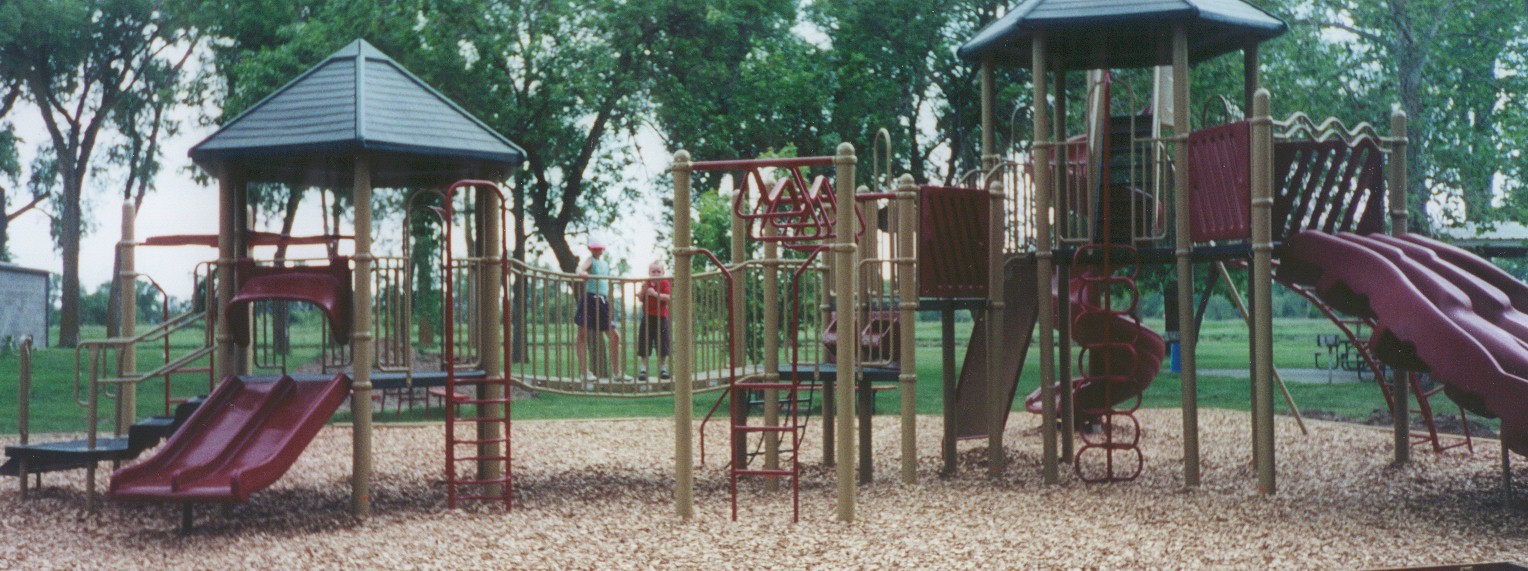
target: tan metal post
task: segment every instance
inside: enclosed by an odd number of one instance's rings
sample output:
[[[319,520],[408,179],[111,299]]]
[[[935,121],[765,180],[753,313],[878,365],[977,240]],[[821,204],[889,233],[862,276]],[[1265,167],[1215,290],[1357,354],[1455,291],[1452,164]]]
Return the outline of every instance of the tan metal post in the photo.
[[[1408,119],[1404,111],[1397,107],[1392,111],[1388,182],[1390,203],[1391,234],[1398,236],[1408,232],[1407,188],[1407,123]],[[1394,462],[1399,465],[1409,462],[1410,454],[1409,385],[1409,373],[1396,369],[1393,373],[1393,387],[1392,410],[1394,437]]]
[[[775,383],[780,381],[779,366],[780,336],[779,266],[775,263],[780,254],[777,243],[766,240],[763,245],[764,262],[761,266],[763,273],[763,348],[764,383]],[[765,391],[764,420],[766,426],[780,426],[779,390],[771,389]],[[765,469],[779,469],[780,453],[780,433],[765,433]],[[771,476],[766,479],[765,488],[768,492],[779,490],[779,479]],[[762,224],[763,236],[768,237],[776,235],[776,228],[770,224]],[[797,304],[801,300],[791,300]],[[792,407],[797,406],[793,401]]]
[[[1051,203],[1053,187],[1049,167],[1052,147],[1046,76],[1047,41],[1044,34],[1036,34],[1032,41],[1033,126],[1034,132],[1034,213],[1036,236],[1037,281],[1040,300],[1038,311],[1038,335],[1040,343],[1040,377],[1042,409],[1043,445],[1043,481],[1047,484],[1059,483],[1059,468],[1056,455],[1057,445],[1055,435],[1056,413],[1055,393],[1056,375],[1054,334],[1055,324],[1055,302],[1053,292],[1053,252],[1051,218]],[[1004,269],[999,264],[991,270],[1000,274]],[[989,378],[989,385],[997,384],[994,376]],[[995,358],[1002,353],[989,353]]]
[[[370,509],[370,485],[372,465],[372,441],[371,376],[373,361],[372,305],[372,220],[371,201],[372,191],[370,157],[357,154],[354,164],[353,199],[354,219],[353,321],[351,343],[353,374],[351,402],[353,422],[352,513],[358,517],[368,516]]]
[[[993,81],[992,59],[988,58],[983,61],[980,71],[982,124],[981,122],[982,166],[984,173],[994,167],[998,158],[995,140],[995,95]]]
[[[118,246],[120,259],[118,276],[119,284],[119,337],[126,339],[134,337],[136,330],[136,297],[135,244],[135,208],[132,200],[125,200],[122,206],[121,241]],[[130,426],[136,419],[137,386],[134,382],[118,385],[119,393],[116,422],[116,432],[118,436],[125,434]],[[124,378],[136,376],[136,344],[130,343],[124,345],[119,356],[119,376]]]
[[[500,263],[502,252],[502,208],[500,194],[490,189],[477,188],[476,199],[479,221],[480,265],[478,295],[480,333],[478,337],[480,362],[486,378],[501,378],[504,374],[502,315],[503,310],[501,292],[503,267]],[[496,441],[503,438],[503,423],[501,419],[506,412],[503,405],[492,404],[478,407],[484,420],[477,423],[478,439],[489,441],[479,444],[477,473],[480,480],[491,480],[503,477],[505,461],[489,459],[506,457],[503,451],[505,443]],[[490,400],[503,399],[507,384],[483,383],[478,386],[479,398]],[[485,491],[490,495],[500,494],[503,490],[498,486],[490,486]]]
[[[220,378],[237,372],[237,354],[231,322],[227,315],[228,303],[235,294],[236,234],[240,231],[235,225],[237,202],[236,194],[244,192],[243,174],[226,165],[219,168],[219,255],[216,268],[216,307],[209,307],[208,311],[216,312],[216,346],[215,375]]]
[[[834,305],[840,342],[836,355],[837,381],[836,385],[835,420],[839,437],[837,444],[837,516],[840,521],[854,521],[857,486],[855,479],[856,443],[852,436],[854,427],[854,381],[856,373],[857,345],[857,321],[855,313],[856,249],[855,238],[856,226],[854,189],[856,157],[853,145],[846,142],[839,145],[835,156],[837,213],[837,239],[832,248],[835,254],[834,272],[836,297]],[[846,347],[845,340],[854,343]]]
[[[31,336],[23,337],[19,345],[18,397],[18,428],[19,444],[24,446],[29,443],[29,403],[31,391],[33,341]],[[17,474],[20,481],[20,495],[24,500],[28,495],[28,471],[27,460],[23,457],[18,459]]]
[[[896,188],[897,200],[902,201],[898,209],[898,220],[895,227],[899,241],[895,254],[898,282],[897,286],[900,334],[899,377],[899,391],[901,399],[901,482],[914,485],[917,481],[917,445],[916,388],[917,374],[916,311],[918,304],[918,289],[916,281],[916,233],[918,229],[917,207],[918,203],[917,185],[911,174],[904,174],[899,180]]]
[[[986,364],[988,415],[988,455],[989,475],[998,475],[1004,471],[1006,461],[1003,440],[1003,422],[1008,404],[1004,401],[997,377],[1001,375],[1003,347],[1001,320],[1003,301],[1004,253],[1002,204],[1003,192],[1001,173],[994,172],[999,163],[995,140],[995,99],[991,58],[983,61],[981,69],[982,131],[982,177],[983,189],[989,192],[991,203],[989,218],[989,287],[986,326],[987,352],[990,358]]]
[[[1176,264],[1180,343],[1184,460],[1184,484],[1189,487],[1198,487],[1200,480],[1197,387],[1197,372],[1195,344],[1193,273],[1191,256],[1192,244],[1189,211],[1189,159],[1186,139],[1191,128],[1190,117],[1188,41],[1186,28],[1178,23],[1173,30],[1174,159]]]
[[[1073,375],[1071,370],[1072,346],[1070,322],[1071,316],[1070,299],[1060,304],[1056,316],[1058,345],[1059,422],[1061,431],[1059,458],[1063,461],[1071,461],[1075,448],[1075,416]],[[1068,212],[1071,207],[1067,202],[1069,193],[1063,190],[1068,188],[1068,163],[1064,143],[1067,139],[1068,108],[1067,103],[1067,71],[1059,66],[1052,72],[1054,87],[1053,97],[1055,102],[1054,140],[1063,144],[1056,153],[1057,158],[1051,187],[1057,189],[1053,206],[1058,212]],[[1070,279],[1070,264],[1064,258],[1058,269],[1064,281]]]
[[[1006,455],[1004,445],[1004,424],[1011,402],[1003,390],[1003,384],[999,378],[1003,373],[1003,354],[1012,348],[1005,346],[1003,323],[1004,313],[1004,283],[1006,275],[1004,239],[1004,207],[1005,189],[1000,171],[995,167],[987,173],[989,177],[986,186],[990,199],[989,250],[989,291],[987,329],[987,379],[986,388],[988,404],[988,450],[989,474],[994,476],[1003,473],[1006,467]],[[1044,436],[1047,462],[1054,463],[1055,432],[1053,423],[1048,423]]]
[[[691,314],[695,300],[692,281],[691,197],[690,192],[691,177],[690,156],[687,151],[681,150],[675,154],[672,167],[674,186],[674,284],[671,309],[673,339],[672,356],[672,378],[675,397],[675,514],[684,521],[693,518],[693,455],[692,451],[693,413],[692,391],[694,376],[695,342]]]
[[[1252,270],[1252,309],[1256,343],[1253,355],[1254,379],[1257,395],[1255,412],[1259,418],[1257,440],[1257,467],[1260,494],[1274,494],[1277,489],[1276,485],[1273,374],[1273,350],[1271,317],[1272,265],[1273,240],[1272,233],[1273,190],[1272,185],[1272,132],[1268,91],[1260,88],[1254,96],[1251,148]]]

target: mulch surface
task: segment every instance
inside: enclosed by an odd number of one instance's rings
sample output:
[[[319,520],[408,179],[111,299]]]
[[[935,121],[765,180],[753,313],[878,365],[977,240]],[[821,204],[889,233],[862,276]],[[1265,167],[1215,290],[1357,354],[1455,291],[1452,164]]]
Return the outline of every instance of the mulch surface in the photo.
[[[897,418],[876,417],[876,482],[859,490],[857,522],[834,521],[834,470],[821,465],[821,443],[816,418],[803,451],[800,522],[792,524],[790,492],[765,493],[757,479],[743,482],[739,520],[731,522],[726,473],[718,463],[726,436],[720,425],[708,429],[709,465],[697,468],[696,517],[687,523],[672,516],[673,423],[669,419],[515,422],[515,509],[508,513],[486,506],[446,510],[441,426],[377,427],[373,516],[361,522],[348,515],[351,430],[345,426],[327,427],[282,481],[228,512],[200,506],[194,532],[179,535],[179,506],[104,502],[98,516],[85,515],[83,471],[47,474],[43,489],[22,501],[11,479],[0,493],[0,569],[303,569],[310,568],[453,569],[1007,568],[1040,569],[1359,569],[1528,559],[1528,491],[1508,506],[1501,493],[1499,444],[1477,438],[1475,452],[1415,450],[1412,465],[1389,467],[1391,434],[1383,430],[1311,420],[1312,435],[1301,436],[1290,418],[1279,418],[1279,494],[1269,497],[1256,495],[1246,413],[1212,410],[1201,413],[1204,486],[1190,491],[1182,486],[1180,418],[1177,410],[1141,411],[1145,460],[1143,476],[1130,483],[1083,484],[1067,470],[1062,485],[1042,485],[1037,419],[1018,414],[1006,434],[1010,467],[996,480],[985,475],[983,442],[961,443],[961,473],[939,478],[939,418],[919,418],[919,485],[897,483]],[[1515,476],[1528,483],[1528,467]]]

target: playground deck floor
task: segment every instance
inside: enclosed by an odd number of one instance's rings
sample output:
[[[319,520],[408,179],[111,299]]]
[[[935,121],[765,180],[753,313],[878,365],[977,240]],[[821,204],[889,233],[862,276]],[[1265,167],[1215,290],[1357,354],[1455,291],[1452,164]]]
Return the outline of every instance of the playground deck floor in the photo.
[[[832,471],[819,465],[821,447],[815,427],[807,447],[801,523],[791,525],[788,493],[762,494],[756,481],[746,486],[739,522],[728,520],[727,478],[717,463],[725,431],[710,432],[711,464],[697,471],[697,516],[687,524],[671,516],[672,423],[666,419],[516,422],[517,506],[507,514],[488,509],[446,511],[440,466],[442,430],[439,426],[379,428],[376,433],[375,515],[363,523],[347,516],[350,431],[344,426],[326,428],[283,481],[226,514],[201,507],[193,534],[179,536],[177,507],[106,503],[98,517],[84,517],[82,472],[45,475],[41,493],[23,502],[8,478],[0,495],[0,568],[291,569],[301,568],[458,569],[763,568],[1356,569],[1528,559],[1528,492],[1505,506],[1499,486],[1499,449],[1495,441],[1478,440],[1475,453],[1416,451],[1414,465],[1388,468],[1390,434],[1381,430],[1312,420],[1313,434],[1302,438],[1289,418],[1279,418],[1280,493],[1272,498],[1255,496],[1245,413],[1214,410],[1202,413],[1205,485],[1191,492],[1181,488],[1179,412],[1172,410],[1143,411],[1147,460],[1144,476],[1133,484],[1041,486],[1035,419],[1024,414],[1008,432],[1012,463],[1006,475],[994,481],[985,476],[983,442],[962,443],[960,475],[938,478],[938,418],[920,417],[920,485],[908,488],[896,482],[896,417],[876,418],[877,482],[860,490],[859,521],[845,525],[834,522]],[[1516,477],[1528,484],[1528,465]]]

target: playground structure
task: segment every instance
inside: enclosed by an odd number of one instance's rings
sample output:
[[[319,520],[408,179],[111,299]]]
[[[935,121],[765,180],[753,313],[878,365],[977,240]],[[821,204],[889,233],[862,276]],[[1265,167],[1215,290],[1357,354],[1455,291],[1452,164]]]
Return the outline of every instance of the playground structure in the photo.
[[[1415,438],[1446,449],[1431,426],[1429,403],[1410,371],[1429,370],[1464,409],[1503,418],[1504,443],[1528,454],[1528,421],[1515,407],[1528,365],[1515,346],[1528,305],[1524,286],[1467,253],[1406,234],[1405,116],[1395,114],[1387,137],[1369,126],[1271,117],[1268,93],[1258,86],[1257,44],[1283,33],[1284,24],[1264,13],[1202,7],[1161,15],[1162,33],[1139,33],[1126,16],[1067,14],[1030,0],[979,33],[959,54],[982,67],[982,168],[950,188],[893,176],[888,143],[862,189],[854,147],[843,143],[832,156],[694,162],[684,150],[674,155],[673,379],[638,375],[630,346],[618,358],[589,343],[596,382],[580,377],[572,349],[583,279],[511,259],[506,243],[509,201],[497,184],[523,155],[362,41],[349,46],[231,122],[192,153],[220,181],[220,228],[217,237],[134,238],[130,205],[123,210],[123,300],[135,299],[134,249],[144,245],[216,245],[219,259],[198,270],[206,308],[138,333],[132,303],[124,303],[120,337],[81,348],[89,436],[43,466],[24,458],[16,474],[85,467],[92,501],[96,462],[129,460],[168,436],[158,455],[115,472],[110,493],[116,498],[175,502],[190,503],[243,501],[282,474],[349,393],[353,427],[352,510],[365,516],[370,502],[372,392],[432,389],[446,404],[445,472],[448,506],[473,499],[511,505],[510,386],[566,395],[675,398],[675,507],[681,519],[694,516],[694,396],[719,391],[730,433],[726,459],[735,519],[740,478],[761,477],[769,489],[788,479],[799,518],[800,451],[807,445],[808,413],[821,394],[824,460],[836,467],[838,519],[854,520],[857,485],[871,482],[870,413],[878,389],[900,392],[901,482],[916,483],[916,309],[939,311],[943,322],[944,468],[953,472],[958,439],[986,438],[989,471],[1004,471],[1004,431],[1029,346],[1038,334],[1040,385],[1025,406],[1041,415],[1043,481],[1060,482],[1064,462],[1086,482],[1130,481],[1146,466],[1135,408],[1167,355],[1167,340],[1140,324],[1136,275],[1142,265],[1170,263],[1176,268],[1186,487],[1199,485],[1193,268],[1243,262],[1249,271],[1254,453],[1260,492],[1275,493],[1271,300],[1276,257],[1283,263],[1278,277],[1338,320],[1340,311],[1368,321],[1372,342],[1344,329],[1376,375],[1395,369],[1385,393],[1395,418],[1395,460],[1405,461]],[[372,254],[372,185],[423,189],[406,198],[405,253],[416,216],[435,228],[441,298],[439,365],[421,361],[412,260]],[[353,187],[353,233],[299,238],[252,232],[245,189],[253,181]],[[1171,63],[1171,133],[1161,131],[1162,103],[1143,116],[1134,100],[1115,106],[1107,73],[1090,82],[1081,136],[1067,132],[1069,73]],[[1247,119],[1192,129],[1188,92],[1190,63],[1238,50],[1244,52]],[[293,112],[326,83],[353,90],[354,131],[332,142],[298,144],[264,131],[261,121]],[[424,151],[405,128],[367,114],[368,85],[409,86],[462,129],[450,141],[466,146]],[[1033,140],[1009,156],[997,144],[994,66],[1025,61],[1034,71]],[[290,373],[274,345],[277,302],[312,303],[327,319],[317,378]],[[697,176],[714,183],[721,173],[735,173],[729,261],[692,242],[691,186]],[[623,333],[635,329],[646,279],[611,278],[610,307]],[[208,374],[208,402],[241,405],[204,407],[170,394],[170,374]],[[251,250],[280,243],[328,245],[331,255],[315,260],[259,260]],[[164,419],[137,423],[137,386],[157,378],[165,381]],[[963,367],[955,367],[954,313],[965,309],[977,316]],[[201,326],[207,342],[178,358],[169,356],[169,336]],[[1442,352],[1463,345],[1477,350],[1474,363],[1503,363],[1499,368],[1451,366]],[[164,364],[139,372],[137,345],[165,341]],[[114,400],[112,438],[97,438],[102,398]],[[1430,434],[1412,435],[1408,414],[1416,398]],[[1437,305],[1420,318],[1398,308]]]

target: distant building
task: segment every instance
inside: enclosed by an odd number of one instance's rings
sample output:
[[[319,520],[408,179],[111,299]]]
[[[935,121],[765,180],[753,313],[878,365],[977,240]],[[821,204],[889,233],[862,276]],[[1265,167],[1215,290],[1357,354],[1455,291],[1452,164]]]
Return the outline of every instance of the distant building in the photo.
[[[48,343],[49,313],[48,309],[48,293],[49,275],[47,271],[0,262],[0,342],[9,337],[12,343],[18,342],[22,337],[30,335],[36,347],[46,347]]]

